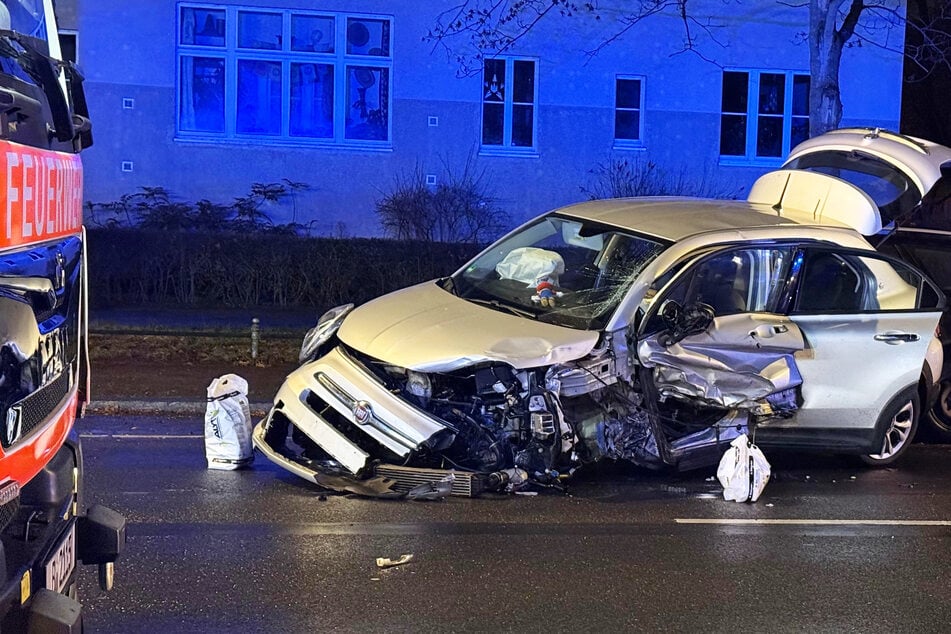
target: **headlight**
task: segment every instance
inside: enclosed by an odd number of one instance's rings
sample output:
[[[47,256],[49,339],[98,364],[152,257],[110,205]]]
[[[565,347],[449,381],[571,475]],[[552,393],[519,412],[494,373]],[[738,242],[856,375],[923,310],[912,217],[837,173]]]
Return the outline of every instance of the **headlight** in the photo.
[[[427,400],[432,396],[432,385],[429,377],[425,374],[409,370],[407,372],[406,391],[422,399]]]
[[[316,326],[309,330],[304,337],[299,356],[299,362],[303,363],[311,358],[321,346],[329,340],[337,330],[348,313],[355,307],[352,303],[330,309],[319,318]]]

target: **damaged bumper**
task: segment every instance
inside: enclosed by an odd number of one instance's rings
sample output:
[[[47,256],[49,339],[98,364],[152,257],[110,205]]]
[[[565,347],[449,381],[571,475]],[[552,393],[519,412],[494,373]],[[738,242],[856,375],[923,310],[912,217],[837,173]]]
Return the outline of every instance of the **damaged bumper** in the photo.
[[[271,461],[294,474],[327,489],[374,497],[397,498],[422,496],[438,486],[446,488],[451,495],[471,497],[491,488],[499,488],[507,478],[504,474],[485,474],[453,470],[402,466],[416,456],[425,454],[452,441],[453,430],[394,395],[378,382],[372,380],[339,346],[317,361],[306,364],[291,374],[280,389],[270,412],[253,430],[252,443]],[[290,439],[298,448],[287,447]]]
[[[274,407],[262,425],[276,428],[282,420],[291,421],[299,431],[352,474],[362,475],[372,457],[388,456],[397,461],[405,461],[411,453],[428,450],[442,433],[452,433],[448,428],[391,393],[383,385],[371,380],[339,346],[317,361],[304,365],[289,376],[277,394]],[[261,434],[255,433],[255,444]]]

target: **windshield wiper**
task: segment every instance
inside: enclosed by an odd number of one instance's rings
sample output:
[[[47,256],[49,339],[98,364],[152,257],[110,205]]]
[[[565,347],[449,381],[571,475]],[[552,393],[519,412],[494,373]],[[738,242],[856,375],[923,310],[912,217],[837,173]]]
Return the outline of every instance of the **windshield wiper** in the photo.
[[[484,305],[499,311],[506,311],[517,316],[525,317],[533,319],[537,319],[537,314],[527,309],[521,309],[506,303],[501,302],[496,299],[485,299],[468,297],[467,300],[481,305]]]

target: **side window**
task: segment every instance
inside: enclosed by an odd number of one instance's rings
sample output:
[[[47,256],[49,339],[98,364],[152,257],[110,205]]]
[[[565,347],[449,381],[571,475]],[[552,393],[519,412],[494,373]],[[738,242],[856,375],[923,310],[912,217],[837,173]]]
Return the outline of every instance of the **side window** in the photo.
[[[925,285],[920,274],[903,264],[874,257],[815,250],[805,252],[801,278],[793,306],[793,313],[845,313],[879,311],[895,311],[936,308],[939,301],[937,293],[928,286],[929,293],[919,293]]]
[[[695,263],[672,283],[660,299],[661,304],[672,300],[684,306],[701,303],[711,306],[716,316],[755,312],[777,312],[777,306],[784,292],[795,248],[788,246],[765,246],[753,248],[748,247],[729,249],[703,258]],[[664,325],[656,313],[648,327],[648,331],[661,329]]]

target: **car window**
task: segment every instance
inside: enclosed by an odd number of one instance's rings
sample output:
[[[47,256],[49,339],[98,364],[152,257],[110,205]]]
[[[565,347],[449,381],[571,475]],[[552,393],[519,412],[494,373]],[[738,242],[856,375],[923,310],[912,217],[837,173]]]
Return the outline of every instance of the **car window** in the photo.
[[[944,236],[932,235],[923,232],[898,230],[898,232],[888,236],[877,248],[882,252],[894,255],[920,269],[934,281],[945,292],[951,291],[951,236]]]
[[[807,250],[804,255],[802,267],[793,305],[793,312],[809,314],[833,314],[884,311],[914,310],[919,307],[919,298],[923,283],[921,275],[906,265],[874,257],[823,250]]]
[[[791,246],[766,246],[729,248],[699,260],[675,280],[663,294],[660,300],[661,304],[671,299],[682,306],[705,304],[712,308],[715,316],[752,312],[776,312],[785,287],[795,249]],[[659,315],[655,314],[646,327],[646,332],[653,332],[666,327]],[[664,279],[669,275],[665,274],[658,279]]]

